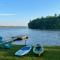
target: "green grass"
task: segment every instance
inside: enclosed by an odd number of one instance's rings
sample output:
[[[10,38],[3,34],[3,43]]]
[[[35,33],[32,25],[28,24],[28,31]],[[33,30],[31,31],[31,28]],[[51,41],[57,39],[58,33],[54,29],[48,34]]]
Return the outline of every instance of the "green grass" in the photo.
[[[17,46],[13,46],[13,47],[9,49],[5,49],[0,46],[0,60],[60,60],[60,46],[56,46],[48,47],[44,47],[45,51],[41,56],[38,56],[34,54],[32,50],[31,51],[31,52],[24,56],[20,57],[15,56],[14,54],[17,50],[21,48],[23,46],[18,45]]]

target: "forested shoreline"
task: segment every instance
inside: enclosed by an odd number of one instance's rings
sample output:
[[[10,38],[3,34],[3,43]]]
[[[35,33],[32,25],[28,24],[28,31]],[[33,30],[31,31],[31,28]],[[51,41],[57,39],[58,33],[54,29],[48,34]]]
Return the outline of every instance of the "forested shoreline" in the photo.
[[[59,15],[55,14],[54,16],[49,16],[38,18],[31,20],[30,21],[28,24],[28,27],[31,29],[60,29],[60,13]]]

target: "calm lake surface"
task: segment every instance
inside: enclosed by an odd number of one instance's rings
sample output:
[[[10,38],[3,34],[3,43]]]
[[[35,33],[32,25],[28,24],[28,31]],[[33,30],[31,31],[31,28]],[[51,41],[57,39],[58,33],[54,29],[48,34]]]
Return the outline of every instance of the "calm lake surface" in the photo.
[[[0,36],[4,37],[6,39],[2,39],[5,41],[7,39],[8,40],[10,40],[6,38],[9,37],[20,35],[24,35],[24,34],[28,35],[29,39],[26,40],[26,44],[34,45],[38,43],[42,45],[45,45],[47,46],[50,45],[48,46],[52,45],[56,45],[56,46],[60,45],[60,31],[55,31],[41,30],[34,30],[26,28],[0,28]],[[14,44],[25,44],[25,43],[24,39],[23,41],[18,41],[12,43]]]

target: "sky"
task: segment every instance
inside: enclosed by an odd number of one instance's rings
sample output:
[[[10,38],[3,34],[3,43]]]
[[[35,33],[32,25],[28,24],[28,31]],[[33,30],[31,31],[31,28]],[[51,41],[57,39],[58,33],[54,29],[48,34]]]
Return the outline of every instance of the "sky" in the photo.
[[[60,0],[0,0],[0,26],[27,26],[29,21],[35,19],[35,18],[39,18],[43,16],[54,15],[56,12],[56,14],[60,14]]]

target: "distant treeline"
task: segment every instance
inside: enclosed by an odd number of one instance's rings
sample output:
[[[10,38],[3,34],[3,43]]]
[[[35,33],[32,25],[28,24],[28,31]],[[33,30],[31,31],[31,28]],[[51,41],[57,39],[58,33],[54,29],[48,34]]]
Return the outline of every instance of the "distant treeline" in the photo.
[[[28,28],[25,26],[0,26],[0,28]]]
[[[56,14],[53,16],[49,16],[38,18],[32,20],[28,23],[28,27],[32,29],[60,29],[60,15],[56,15]]]

